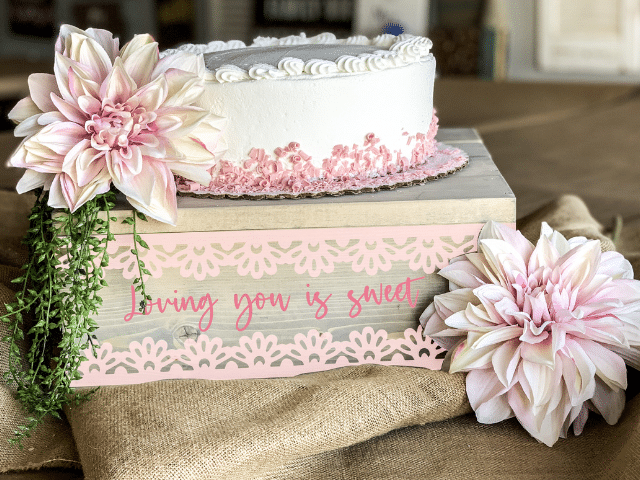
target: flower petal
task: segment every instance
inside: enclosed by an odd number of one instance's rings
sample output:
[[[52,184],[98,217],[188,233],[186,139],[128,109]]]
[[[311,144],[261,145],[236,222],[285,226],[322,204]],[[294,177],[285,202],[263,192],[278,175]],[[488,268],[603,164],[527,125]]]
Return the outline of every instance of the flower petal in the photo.
[[[496,349],[492,358],[492,365],[497,377],[505,387],[511,387],[515,373],[520,361],[519,351],[520,347],[519,342],[512,340],[507,341]]]
[[[556,409],[551,415],[547,415],[543,412],[536,412],[533,405],[529,400],[521,389],[517,385],[507,392],[508,401],[518,420],[528,433],[539,441],[550,447],[554,445],[562,432],[564,421],[566,414],[560,409]],[[565,408],[570,411],[570,406]]]
[[[198,107],[171,107],[157,110],[158,117],[155,123],[158,128],[158,133],[172,140],[176,140],[191,133],[198,125],[202,121],[210,114],[207,111]]]
[[[569,285],[578,290],[587,285],[594,277],[597,271],[597,266],[600,261],[601,249],[599,240],[591,240],[571,250],[558,259],[557,266],[561,274],[561,281],[563,285],[568,286]]]
[[[94,97],[90,95],[83,95],[78,97],[78,105],[81,110],[89,115],[98,114],[101,110],[102,106],[101,102]]]
[[[95,178],[93,182],[83,187],[78,187],[76,183],[65,173],[61,173],[56,175],[50,189],[49,198],[49,205],[55,208],[69,208],[72,213],[97,195],[108,192],[110,188],[110,180],[108,175],[101,175]]]
[[[612,388],[599,378],[596,378],[596,391],[590,401],[596,411],[602,415],[606,422],[611,425],[617,423],[624,409],[625,403],[625,393],[623,389],[617,388]]]
[[[35,136],[28,140],[26,144],[28,150],[33,152],[38,151],[41,147],[49,149],[57,154],[62,156],[66,155],[73,146],[87,136],[84,127],[72,122],[57,122],[46,126]]]
[[[611,251],[601,253],[600,261],[597,268],[597,274],[601,274],[616,279],[620,278],[629,279],[633,279],[633,269],[630,262],[622,255],[620,253]]]
[[[113,34],[109,31],[103,29],[89,28],[85,31],[87,35],[92,38],[102,47],[109,57],[112,62],[113,62],[118,54],[119,50],[119,39],[113,37]]]
[[[211,173],[204,167],[182,162],[165,162],[169,169],[175,174],[204,185],[208,185],[212,179]]]
[[[500,285],[491,284],[487,284],[476,288],[473,291],[474,294],[482,304],[487,313],[490,320],[496,324],[501,324],[505,323],[505,319],[501,315],[496,306],[497,303],[506,298],[509,302],[514,302],[514,299],[510,291]]]
[[[476,305],[480,303],[476,296],[474,295],[473,290],[464,288],[449,292],[444,294],[434,296],[434,302],[436,309],[444,319],[455,313],[460,311],[464,311],[469,303]]]
[[[217,158],[199,142],[189,137],[179,137],[171,140],[173,147],[184,155],[184,158],[183,162],[203,166],[214,166]]]
[[[545,335],[544,340],[534,343],[522,342],[520,353],[523,359],[527,360],[529,362],[545,366],[549,368],[555,368],[555,354],[552,339]]]
[[[46,184],[48,179],[53,177],[55,174],[48,174],[35,171],[31,169],[26,169],[25,172],[17,184],[16,189],[17,193],[21,194],[43,186]]]
[[[474,348],[481,348],[486,346],[490,346],[503,343],[520,336],[522,332],[522,328],[516,324],[512,326],[507,326],[500,328],[495,328],[490,331],[485,333],[478,339],[474,345]]]
[[[54,70],[57,87],[61,97],[70,102],[74,102],[76,97],[71,91],[70,84],[71,82],[69,77],[71,71],[75,75],[87,81],[90,86],[92,82],[96,84],[102,80],[95,78],[95,73],[90,71],[87,67],[79,64],[73,60],[58,53],[56,53],[54,64]]]
[[[596,342],[576,338],[575,342],[579,344],[596,367],[596,376],[600,378],[603,382],[611,388],[627,389],[627,380],[626,367],[622,358],[618,355]]]
[[[540,269],[548,268],[555,265],[558,258],[559,258],[560,254],[548,236],[541,235],[529,259],[527,267],[528,272],[534,272]]]
[[[39,110],[46,112],[57,110],[51,99],[50,93],[59,93],[55,75],[43,73],[33,73],[28,78],[29,89],[31,98]]]
[[[89,95],[95,98],[99,96],[100,85],[96,81],[89,79],[78,73],[78,69],[68,68],[68,74],[69,92],[75,100],[84,95]]]
[[[153,175],[153,189],[151,201],[147,204],[143,204],[134,198],[126,197],[134,208],[159,221],[176,226],[177,220],[176,186],[172,173],[166,168],[164,169],[160,167],[165,165],[161,162],[153,162],[157,164],[154,168],[150,168],[148,173]]]
[[[144,85],[133,95],[138,98],[140,106],[145,108],[148,111],[156,111],[164,101],[166,97],[168,89],[167,83],[165,78],[161,76],[151,82]]]
[[[490,424],[497,423],[512,417],[514,413],[507,401],[506,395],[502,395],[508,390],[498,380],[495,374],[490,370],[473,370],[467,375],[466,382],[466,390],[471,406],[476,413],[476,417],[480,423]]]
[[[117,151],[112,151],[107,153],[107,165],[115,187],[127,196],[132,198],[143,205],[147,205],[151,204],[156,178],[165,178],[156,172],[169,169],[161,162],[147,158],[143,158],[135,162],[134,169],[123,160]]]
[[[80,33],[72,32],[68,35],[67,50],[67,56],[80,64],[90,68],[93,72],[92,79],[97,82],[106,77],[109,73],[112,67],[112,60],[104,47],[94,39]]]
[[[469,261],[464,259],[451,263],[442,269],[437,273],[459,287],[474,288],[489,282],[489,279]]]
[[[65,174],[58,173],[54,177],[49,192],[48,205],[54,208],[68,209],[69,205],[63,193],[62,187],[60,184],[60,176]]]
[[[113,39],[113,34],[106,30],[93,28],[89,28],[85,31],[71,25],[63,24],[60,29],[59,35],[55,45],[56,52],[68,56],[69,52],[72,47],[71,42],[72,42],[71,35],[73,33],[93,38],[105,51],[112,62],[117,55],[119,50],[119,42],[118,38]]]
[[[80,187],[84,187],[93,182],[95,178],[103,174],[107,170],[105,154],[103,151],[92,149],[90,140],[84,139],[71,149],[65,157],[63,164],[63,172],[67,174]]]
[[[223,136],[223,130],[226,124],[226,119],[217,116],[210,113],[189,134],[189,138],[203,147],[216,158],[220,158],[227,149],[227,145]]]
[[[454,329],[464,331],[487,332],[493,330],[496,326],[494,322],[491,322],[489,317],[486,312],[482,307],[478,307],[468,303],[467,306],[464,310],[451,314],[445,321],[446,325]]]
[[[565,346],[565,351],[575,364],[577,369],[576,383],[577,389],[582,395],[585,392],[593,392],[595,387],[595,379],[596,367],[584,350],[574,339],[567,339]]]
[[[486,239],[480,241],[479,248],[487,260],[492,269],[500,278],[502,285],[506,287],[516,282],[518,275],[522,276],[526,278],[527,274],[527,266],[524,259],[516,248],[505,241],[494,239]]]
[[[434,304],[431,304],[423,313],[420,318],[420,322],[423,326],[423,336],[431,338],[439,345],[445,349],[451,351],[455,345],[461,341],[465,332],[449,328],[444,322],[443,318],[437,313]]]
[[[74,104],[66,101],[57,96],[56,94],[52,93],[50,98],[58,110],[60,112],[64,115],[65,119],[78,124],[83,125],[88,119],[87,114],[83,112]]]
[[[103,103],[108,100],[115,104],[116,103],[124,103],[131,97],[132,93],[137,87],[133,80],[125,70],[120,57],[117,57],[114,63],[113,69],[110,71],[102,83],[100,89],[100,96],[103,100]]]
[[[164,75],[166,79],[169,88],[165,106],[175,106],[190,105],[200,97],[204,91],[204,81],[202,77],[192,73],[172,68],[167,71]]]
[[[53,111],[51,112],[47,112],[40,115],[38,119],[38,125],[45,126],[53,123],[60,122],[67,122],[68,120],[61,112],[57,111]]]
[[[541,364],[523,359],[522,366],[524,374],[531,389],[532,395],[532,403],[535,405],[541,405],[546,402],[554,386],[551,381],[553,377],[553,369]]]
[[[205,68],[203,56],[188,52],[180,51],[173,54],[165,56],[156,65],[151,75],[151,78],[155,78],[160,75],[167,73],[169,69],[173,68],[193,73],[202,78],[206,70]]]
[[[479,241],[490,238],[502,240],[514,247],[520,257],[526,262],[528,261],[535,247],[518,231],[505,225],[491,221],[490,220],[482,229],[479,235]]]
[[[27,137],[35,134],[42,129],[42,125],[40,125],[38,121],[42,114],[43,113],[38,113],[22,121],[14,130],[14,137]]]
[[[586,402],[580,406],[572,408],[572,414],[568,421],[569,425],[573,421],[573,430],[575,435],[577,436],[581,435],[585,424],[588,418],[589,409],[587,406]],[[565,433],[564,438],[566,438],[566,433],[568,430],[568,425],[566,425]]]
[[[496,349],[494,345],[481,348],[473,348],[476,339],[481,335],[474,332],[470,332],[467,339],[461,346],[452,359],[449,372],[454,373],[461,371],[468,371],[480,368],[484,368],[491,364],[491,359]]]
[[[120,56],[122,59],[125,69],[137,85],[143,85],[149,82],[153,70],[159,59],[159,52],[158,45],[150,35],[136,35],[132,40],[123,47]]]
[[[569,242],[561,233],[557,231],[552,229],[546,222],[542,222],[541,229],[541,238],[546,238],[555,251],[559,256],[563,255],[571,249],[571,246]]]
[[[474,265],[483,276],[489,280],[485,283],[490,283],[499,284],[500,280],[498,274],[492,268],[490,264],[483,254],[479,253],[470,253],[466,255],[467,260]]]
[[[9,111],[8,118],[12,121],[18,123],[22,122],[35,115],[41,114],[42,112],[31,98],[32,97],[26,97],[17,102],[17,104]]]

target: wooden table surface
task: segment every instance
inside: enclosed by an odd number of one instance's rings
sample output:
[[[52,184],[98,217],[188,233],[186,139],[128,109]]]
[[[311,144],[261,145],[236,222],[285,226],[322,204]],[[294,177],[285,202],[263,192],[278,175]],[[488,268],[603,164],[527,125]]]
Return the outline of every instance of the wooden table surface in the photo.
[[[584,199],[593,214],[605,227],[610,225],[615,214],[628,218],[640,216],[640,102],[640,89],[626,85],[539,84],[484,82],[472,79],[442,79],[436,82],[435,103],[443,126],[473,126],[479,131],[500,170],[516,195],[518,219],[556,197],[566,193],[576,194]]]

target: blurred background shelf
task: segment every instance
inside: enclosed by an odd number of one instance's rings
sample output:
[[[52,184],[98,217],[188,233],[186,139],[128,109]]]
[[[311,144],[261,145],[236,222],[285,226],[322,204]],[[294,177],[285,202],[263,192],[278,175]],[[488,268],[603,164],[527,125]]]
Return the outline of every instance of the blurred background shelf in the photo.
[[[255,36],[284,36],[305,31],[309,36],[329,30],[341,38],[355,33],[373,36],[382,33],[386,24],[395,24],[404,32],[432,37],[440,74],[527,81],[639,83],[640,79],[640,3],[636,0],[278,0],[0,0],[0,58],[27,65],[53,58],[53,45],[60,24],[69,23],[85,29],[90,26],[107,29],[119,35],[124,43],[136,33],[152,33],[163,49],[186,43],[205,43],[209,41],[238,39],[249,43]],[[5,89],[5,81],[0,83],[0,93]],[[7,75],[3,67],[0,76]]]

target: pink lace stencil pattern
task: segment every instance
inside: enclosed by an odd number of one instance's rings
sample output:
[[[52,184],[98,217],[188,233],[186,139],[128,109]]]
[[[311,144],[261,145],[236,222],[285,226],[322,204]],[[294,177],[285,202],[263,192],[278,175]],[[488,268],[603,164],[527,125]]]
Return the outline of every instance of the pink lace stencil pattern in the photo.
[[[222,267],[235,267],[237,275],[257,279],[276,275],[280,265],[293,265],[296,274],[316,278],[322,274],[331,274],[338,264],[348,263],[355,273],[364,272],[370,276],[389,271],[395,262],[408,261],[410,270],[432,273],[448,264],[448,259],[466,252],[475,247],[480,224],[434,226],[374,227],[297,230],[288,230],[285,236],[281,230],[253,232],[250,238],[239,238],[239,232],[193,232],[178,234],[141,235],[150,246],[139,253],[152,277],[161,278],[166,268],[179,268],[180,277],[193,277],[199,281],[219,276]],[[107,270],[120,270],[125,279],[130,280],[138,275],[136,259],[131,250],[133,245],[130,236],[123,235],[108,243],[110,259]]]
[[[177,177],[178,191],[182,193],[218,195],[282,195],[321,194],[365,190],[372,190],[399,185],[416,183],[451,173],[465,166],[469,158],[461,150],[435,143],[435,137],[438,129],[437,118],[434,113],[429,130],[426,134],[418,133],[414,135],[404,132],[407,139],[407,146],[413,146],[409,158],[398,151],[392,153],[374,133],[367,134],[362,145],[335,145],[329,155],[322,162],[322,167],[316,167],[298,142],[276,148],[271,155],[261,148],[253,148],[241,167],[223,159],[211,169],[212,181],[208,186]]]
[[[352,331],[347,341],[333,341],[331,333],[320,333],[314,330],[296,335],[292,343],[279,343],[275,335],[265,335],[260,332],[241,337],[237,346],[224,346],[220,338],[210,338],[204,333],[194,340],[186,340],[183,349],[169,349],[164,339],[156,342],[151,338],[146,338],[141,342],[131,342],[129,350],[121,352],[114,351],[108,342],[97,348],[95,356],[86,350],[87,360],[81,363],[79,370],[83,377],[72,384],[76,387],[103,385],[135,384],[164,379],[186,378],[209,379],[236,379],[285,377],[359,364],[376,364],[409,366],[433,369],[440,369],[445,351],[431,339],[422,336],[422,326],[414,330],[408,328],[402,338],[390,339],[384,330],[375,331],[368,326],[361,332]]]

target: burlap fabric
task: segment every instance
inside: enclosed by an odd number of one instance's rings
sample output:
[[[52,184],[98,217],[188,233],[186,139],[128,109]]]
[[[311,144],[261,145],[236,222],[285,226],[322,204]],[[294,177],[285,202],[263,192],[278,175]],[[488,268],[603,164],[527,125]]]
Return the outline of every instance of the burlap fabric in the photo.
[[[101,388],[92,400],[67,412],[86,479],[345,479],[484,478],[565,479],[640,478],[640,395],[631,398],[619,423],[612,427],[593,414],[581,436],[559,441],[552,449],[535,441],[513,420],[490,426],[477,423],[466,400],[463,376],[410,368],[361,366],[285,379],[237,381],[169,381],[130,386]],[[542,220],[570,236],[580,234],[605,240],[604,249],[614,248],[578,197],[564,197],[520,222],[518,227],[535,240]],[[640,221],[624,229],[618,243],[635,263],[636,278],[640,273]],[[2,467],[43,463],[47,456],[12,458],[2,449]],[[50,442],[51,430],[42,429],[34,439],[43,450]],[[72,438],[61,423],[55,437],[70,443]],[[638,390],[638,376],[630,376],[630,397]],[[73,450],[68,450],[64,458],[74,461]],[[4,413],[8,399],[2,398],[0,407]]]
[[[45,422],[35,435],[25,440],[22,449],[10,447],[5,439],[11,438],[17,427],[25,423],[25,416],[21,406],[13,394],[14,390],[2,381],[0,388],[0,471],[35,469],[43,467],[81,467],[70,428],[67,422],[50,418]],[[20,268],[26,259],[26,255],[17,242],[9,242],[5,241],[0,249],[0,314],[6,314],[5,304],[12,302],[16,285],[9,282],[20,275]],[[0,342],[0,372],[7,372],[8,360],[8,343]],[[4,337],[9,333],[5,323],[0,323],[0,337]],[[24,352],[25,346],[21,344],[21,351]]]

